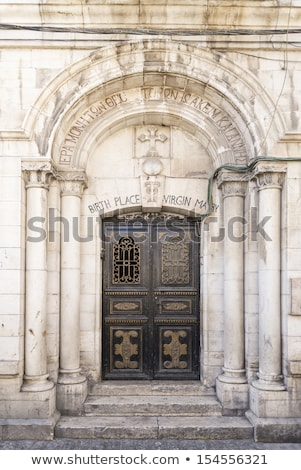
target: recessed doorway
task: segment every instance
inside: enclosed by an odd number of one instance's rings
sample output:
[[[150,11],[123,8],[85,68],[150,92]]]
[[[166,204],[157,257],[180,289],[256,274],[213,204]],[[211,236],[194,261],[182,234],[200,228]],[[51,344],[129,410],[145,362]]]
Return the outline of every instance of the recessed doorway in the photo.
[[[103,272],[103,379],[145,379],[195,380],[199,378],[200,321],[199,302],[199,238],[197,222],[173,217],[155,217],[140,217],[108,219],[103,222],[103,236],[104,249]]]

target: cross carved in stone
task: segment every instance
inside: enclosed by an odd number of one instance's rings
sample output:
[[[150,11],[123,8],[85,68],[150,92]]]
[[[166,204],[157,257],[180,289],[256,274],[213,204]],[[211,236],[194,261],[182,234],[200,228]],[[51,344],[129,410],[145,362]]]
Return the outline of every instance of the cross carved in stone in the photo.
[[[155,127],[151,127],[147,129],[148,133],[148,136],[144,133],[137,137],[143,143],[149,141],[149,148],[146,154],[146,157],[158,157],[160,156],[156,147],[156,142],[159,141],[163,143],[167,140],[167,136],[163,134],[161,134],[157,135],[158,131],[159,130]]]

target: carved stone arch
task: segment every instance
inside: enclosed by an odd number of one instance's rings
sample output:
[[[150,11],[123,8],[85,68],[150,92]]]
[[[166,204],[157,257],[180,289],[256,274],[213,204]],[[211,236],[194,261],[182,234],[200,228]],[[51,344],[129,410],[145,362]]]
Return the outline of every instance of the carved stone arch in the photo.
[[[24,123],[25,131],[35,139],[41,155],[51,156],[56,160],[64,133],[68,132],[69,126],[83,111],[91,106],[97,93],[104,97],[110,97],[117,90],[127,90],[143,86],[167,87],[202,98],[223,114],[227,128],[227,118],[246,145],[245,156],[245,163],[259,154],[267,153],[269,147],[283,135],[283,124],[273,102],[256,79],[220,53],[190,45],[163,40],[154,40],[150,39],[96,50],[84,59],[72,65],[53,80],[34,105]],[[216,158],[216,164],[229,163],[229,155],[226,151],[225,157]],[[266,121],[273,116],[268,139],[265,135]],[[116,122],[123,117],[122,105],[120,106]],[[134,114],[145,113],[139,106]],[[184,103],[188,107],[193,108],[193,104]],[[223,134],[223,129],[219,129],[219,135]],[[190,108],[190,114],[197,111]],[[182,122],[190,122],[188,117]]]
[[[82,138],[72,154],[72,159],[66,163],[76,168],[85,168],[90,154],[93,153],[95,147],[113,133],[121,129],[126,127],[143,125],[162,126],[166,127],[175,126],[180,128],[200,141],[211,157],[213,168],[217,168],[224,163],[240,164],[247,163],[247,157],[242,139],[241,140],[244,151],[242,162],[237,161],[224,135],[220,133],[213,123],[206,122],[203,126],[199,117],[194,112],[184,113],[179,106],[169,106],[168,112],[160,113],[156,106],[138,106],[131,110],[125,107],[119,112],[113,113],[101,122],[97,122],[92,125]],[[63,166],[64,162],[58,160],[58,166]],[[60,155],[64,147],[64,146],[60,146]]]
[[[52,157],[58,165],[70,165],[77,168],[85,168],[85,156],[93,142],[98,141],[121,126],[127,126],[142,123],[162,125],[176,125],[186,130],[200,140],[209,152],[215,167],[228,163],[244,166],[255,156],[253,139],[239,111],[229,102],[225,96],[220,96],[209,87],[188,77],[157,72],[156,73],[128,76],[125,85],[124,80],[117,79],[103,86],[90,91],[84,100],[80,99],[65,115],[61,124],[58,128],[55,137]]]

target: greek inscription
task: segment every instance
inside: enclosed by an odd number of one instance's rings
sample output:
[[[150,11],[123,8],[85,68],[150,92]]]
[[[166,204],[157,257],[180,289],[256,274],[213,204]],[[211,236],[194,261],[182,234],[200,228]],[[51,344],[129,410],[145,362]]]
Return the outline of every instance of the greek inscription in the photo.
[[[80,138],[82,134],[91,123],[105,112],[127,101],[126,93],[120,92],[121,93],[114,94],[104,99],[104,100],[93,105],[79,117],[77,119],[73,124],[67,133],[63,144],[61,148],[60,157],[60,161],[63,163],[68,163],[70,162],[75,149],[76,145]]]
[[[246,149],[242,138],[239,132],[227,115],[221,110],[198,95],[169,87],[143,87],[123,92],[115,93],[92,105],[80,116],[73,123],[67,133],[64,141],[61,147],[60,158],[60,163],[70,163],[77,144],[82,135],[88,126],[105,113],[125,103],[134,102],[138,100],[149,101],[147,100],[167,101],[171,101],[191,107],[210,118],[223,133],[233,151],[236,159],[240,162],[244,162],[246,158]]]

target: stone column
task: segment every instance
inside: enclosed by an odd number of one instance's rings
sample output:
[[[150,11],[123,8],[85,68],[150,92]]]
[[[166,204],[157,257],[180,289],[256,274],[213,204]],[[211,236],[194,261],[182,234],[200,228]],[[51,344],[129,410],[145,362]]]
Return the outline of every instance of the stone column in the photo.
[[[62,224],[61,231],[61,307],[60,330],[60,366],[58,382],[57,401],[57,405],[59,410],[65,413],[80,413],[81,406],[87,395],[87,385],[86,378],[81,374],[80,361],[80,243],[79,236],[81,209],[81,198],[83,190],[85,186],[85,174],[78,172],[62,176],[61,189],[61,220]]]
[[[231,412],[235,410],[247,408],[247,395],[245,362],[244,310],[244,244],[245,236],[244,199],[246,187],[243,175],[228,173],[221,173],[218,183],[223,195],[224,219],[225,236],[224,241],[224,362],[223,373],[217,378],[217,394],[225,410]]]
[[[24,381],[22,391],[40,392],[52,389],[54,386],[52,382],[48,380],[46,335],[47,331],[47,212],[48,206],[47,202],[50,176],[52,172],[52,167],[50,161],[37,161],[31,160],[22,162],[22,169],[25,175],[26,189],[26,270],[25,281],[26,285],[25,314],[25,368]]]
[[[281,328],[281,287],[280,283],[281,277],[281,192],[285,169],[258,166],[255,173],[259,194],[259,221],[269,218],[266,224],[264,233],[258,234],[258,266],[259,288],[259,367],[258,380],[253,383],[254,387],[263,390],[284,390],[282,373]]]

